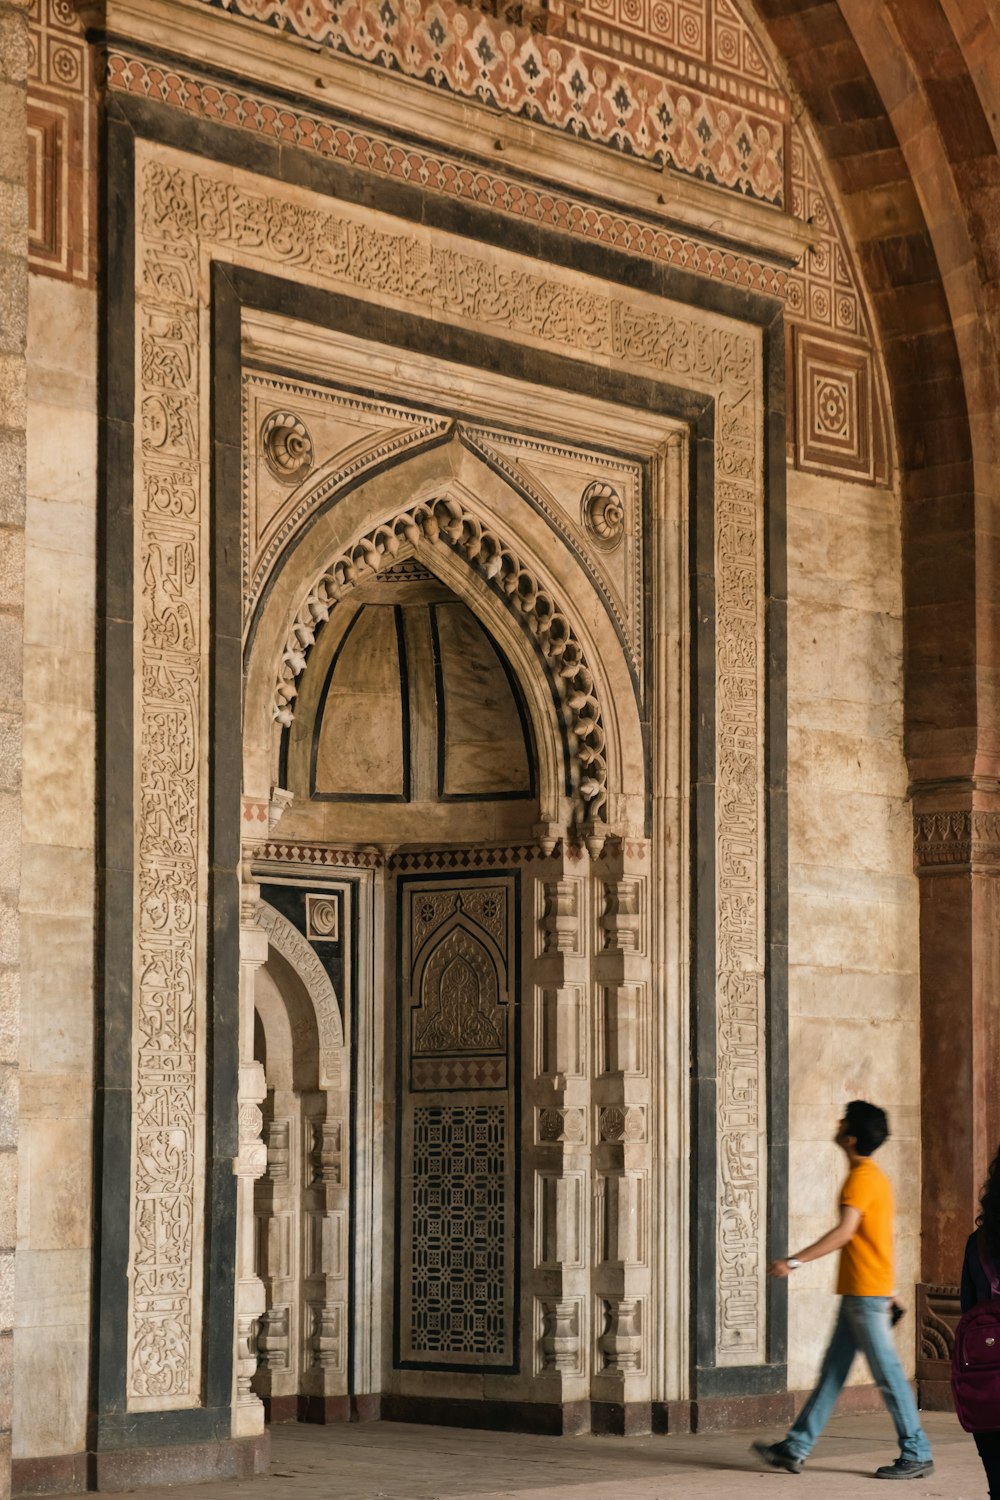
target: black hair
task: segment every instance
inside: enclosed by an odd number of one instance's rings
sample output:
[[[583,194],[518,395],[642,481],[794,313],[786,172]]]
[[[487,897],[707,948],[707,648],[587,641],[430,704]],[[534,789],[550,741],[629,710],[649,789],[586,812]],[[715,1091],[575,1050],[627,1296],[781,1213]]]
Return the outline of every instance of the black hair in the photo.
[[[977,1224],[982,1230],[988,1253],[993,1261],[1000,1262],[1000,1148],[992,1162],[980,1195],[980,1212],[976,1220]]]
[[[852,1100],[846,1107],[844,1114],[844,1130],[846,1134],[854,1137],[856,1142],[855,1148],[858,1155],[868,1157],[878,1149],[889,1136],[888,1120],[884,1110],[863,1100]]]

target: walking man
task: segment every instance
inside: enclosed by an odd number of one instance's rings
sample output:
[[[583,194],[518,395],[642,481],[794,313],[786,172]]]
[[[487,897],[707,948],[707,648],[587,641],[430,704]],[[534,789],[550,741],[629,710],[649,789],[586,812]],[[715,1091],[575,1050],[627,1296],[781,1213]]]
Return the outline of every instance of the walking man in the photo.
[[[830,1415],[859,1349],[864,1355],[894,1423],[902,1452],[896,1462],[878,1468],[875,1477],[886,1479],[924,1478],[935,1471],[929,1443],[921,1425],[913,1395],[898,1359],[891,1334],[891,1302],[895,1287],[892,1244],[893,1197],[890,1182],[870,1157],[889,1135],[886,1112],[866,1101],[850,1101],[839,1124],[836,1141],[847,1157],[850,1167],[840,1198],[840,1223],[814,1243],[789,1258],[771,1263],[768,1275],[783,1279],[802,1264],[840,1250],[837,1291],[841,1299],[833,1334],[823,1360],[819,1382],[784,1439],[777,1443],[754,1442],[752,1448],[770,1467],[800,1473]]]

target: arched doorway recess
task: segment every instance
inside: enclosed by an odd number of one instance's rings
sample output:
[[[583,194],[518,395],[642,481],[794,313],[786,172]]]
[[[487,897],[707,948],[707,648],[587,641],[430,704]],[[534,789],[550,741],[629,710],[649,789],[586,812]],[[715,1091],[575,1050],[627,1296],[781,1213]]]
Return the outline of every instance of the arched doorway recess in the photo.
[[[329,941],[338,924],[340,893],[333,889],[304,903],[306,938],[292,920],[302,908],[297,890],[278,886],[265,888],[277,905],[262,899],[255,920],[268,941],[267,959],[254,978],[255,1058],[263,1067],[266,1087],[263,1112],[268,1171],[255,1184],[256,1270],[265,1289],[266,1309],[257,1333],[258,1366],[253,1388],[264,1399],[272,1421],[297,1417],[346,1395],[346,1354],[348,1185],[349,1144],[345,1138],[349,1083],[340,1004],[328,971],[337,971],[336,955]]]
[[[272,809],[285,809],[244,890],[272,901],[276,879],[305,907],[334,874],[367,919],[372,955],[365,981],[352,980],[343,995],[352,1105],[343,1140],[370,1148],[368,1160],[344,1168],[351,1185],[347,1411],[430,1417],[478,1402],[530,1401],[553,1431],[590,1421],[590,1408],[651,1407],[650,1320],[663,1293],[654,1292],[650,1202],[655,1111],[664,1106],[664,1078],[655,1063],[651,768],[634,668],[593,580],[516,490],[463,444],[416,455],[342,502],[338,546],[307,532],[274,579],[256,622],[248,664],[246,776],[265,770]],[[280,1052],[265,1035],[268,1117],[282,1099]],[[331,1391],[322,1402],[298,1399],[297,1413],[328,1421],[345,1413]],[[288,1322],[280,1311],[265,1318],[262,1357],[268,1364]],[[672,859],[684,844],[679,799],[673,802]],[[677,946],[655,963],[680,975]],[[261,1209],[277,1201],[270,1185],[257,1191]],[[672,1296],[680,1298],[679,1259],[671,1266]],[[263,978],[264,1013],[269,1003],[271,958]],[[284,1136],[271,1127],[283,1172]],[[305,853],[313,868],[290,871]]]

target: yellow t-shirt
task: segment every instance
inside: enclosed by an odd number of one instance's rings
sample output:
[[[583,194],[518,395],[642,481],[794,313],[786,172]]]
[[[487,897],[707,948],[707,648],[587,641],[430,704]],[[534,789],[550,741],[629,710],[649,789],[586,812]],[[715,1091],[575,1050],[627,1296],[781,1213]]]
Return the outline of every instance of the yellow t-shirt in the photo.
[[[870,1158],[865,1158],[850,1171],[841,1193],[841,1205],[854,1208],[861,1214],[861,1222],[854,1236],[841,1251],[836,1291],[841,1295],[868,1296],[890,1296],[895,1290],[892,1242],[893,1197],[890,1182]]]

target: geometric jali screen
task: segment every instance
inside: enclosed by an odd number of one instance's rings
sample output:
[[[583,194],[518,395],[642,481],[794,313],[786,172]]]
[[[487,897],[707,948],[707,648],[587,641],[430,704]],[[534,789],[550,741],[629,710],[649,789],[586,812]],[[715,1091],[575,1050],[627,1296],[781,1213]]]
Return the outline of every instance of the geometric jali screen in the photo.
[[[516,1366],[517,1295],[516,1220],[517,1215],[516,1082],[515,926],[517,915],[517,879],[511,876],[442,881],[425,878],[400,880],[399,1112],[397,1118],[397,1205],[398,1257],[395,1340],[397,1365],[408,1368],[513,1370]]]
[[[506,1276],[505,1207],[506,1105],[448,1105],[417,1106],[413,1117],[411,1223],[410,1355],[436,1357],[504,1356]]]

